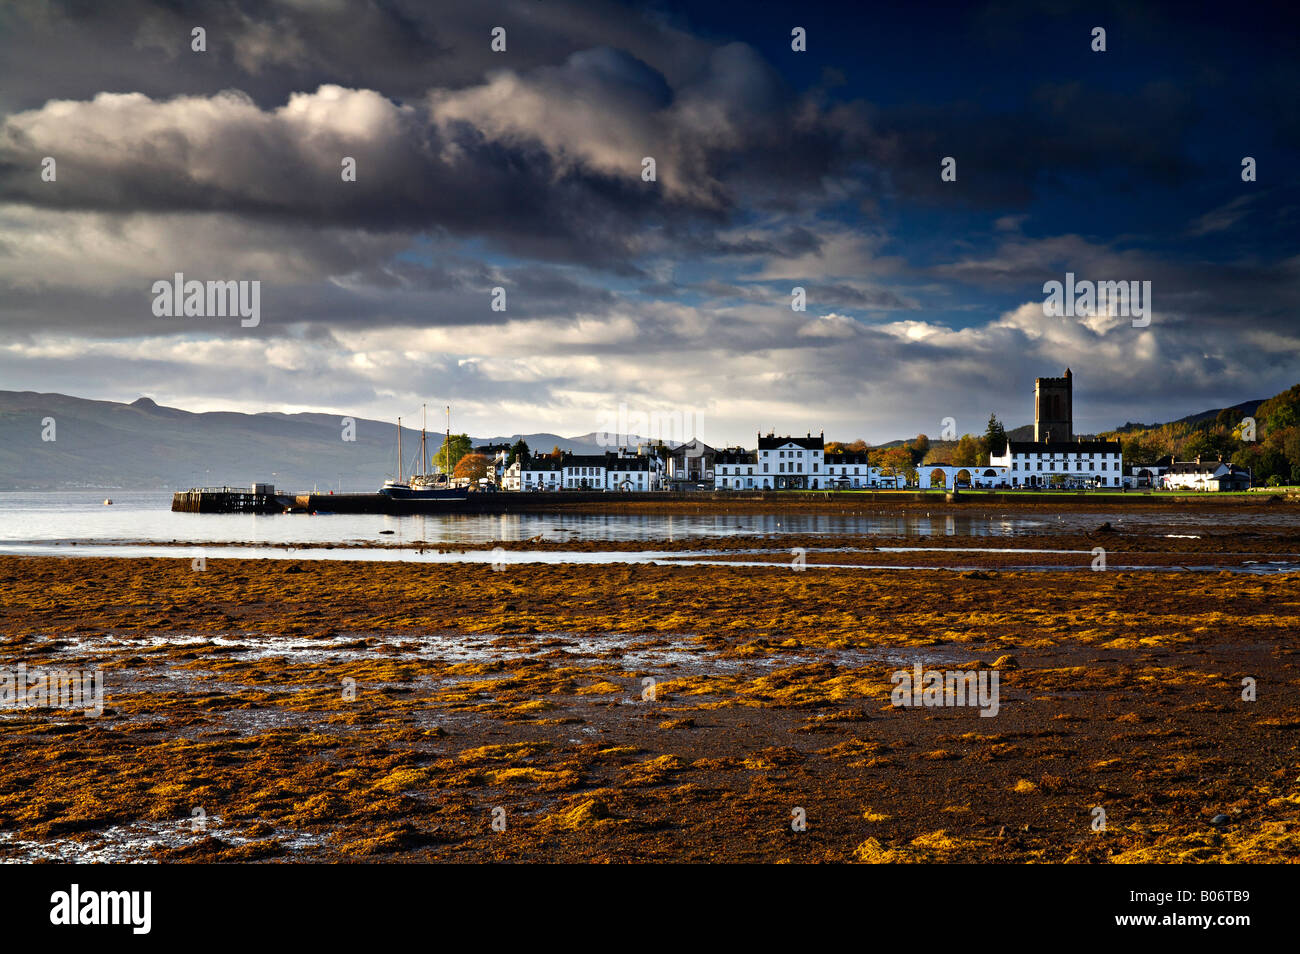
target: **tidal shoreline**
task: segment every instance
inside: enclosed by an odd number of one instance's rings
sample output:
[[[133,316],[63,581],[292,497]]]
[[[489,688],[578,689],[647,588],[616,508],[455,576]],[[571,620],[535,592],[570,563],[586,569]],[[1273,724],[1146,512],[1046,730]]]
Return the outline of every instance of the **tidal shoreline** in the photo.
[[[738,567],[422,565],[222,559],[196,572],[187,561],[0,557],[0,667],[99,668],[106,674],[108,710],[98,719],[59,710],[0,711],[0,859],[99,850],[158,860],[600,860],[985,861],[1300,860],[1297,659],[1300,578],[1101,572],[1069,576],[1000,572],[923,575],[823,568],[814,574]],[[915,663],[999,674],[1003,701],[995,719],[969,709],[899,709],[890,704],[891,673]],[[1258,701],[1241,699],[1244,677],[1258,680]],[[196,806],[212,821],[210,830],[190,830]],[[1107,831],[1093,831],[1093,807],[1106,809]],[[790,828],[794,808],[806,813],[806,831]]]

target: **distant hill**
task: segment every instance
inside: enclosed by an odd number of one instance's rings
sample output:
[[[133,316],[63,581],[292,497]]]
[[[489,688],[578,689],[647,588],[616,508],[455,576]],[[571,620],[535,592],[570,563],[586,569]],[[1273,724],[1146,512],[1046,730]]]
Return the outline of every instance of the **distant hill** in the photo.
[[[1171,422],[1148,424],[1129,422],[1122,426],[1114,429],[1118,433],[1122,433],[1141,430],[1154,430],[1169,424],[1195,424],[1214,419],[1226,408],[1214,408],[1184,417]],[[1239,413],[1242,417],[1255,415],[1257,409],[1268,399],[1257,399],[1226,406]]]
[[[396,423],[355,418],[355,441],[343,441],[343,416],[318,413],[284,413],[192,412],[159,405],[147,397],[128,404],[33,392],[0,391],[0,490],[103,489],[182,489],[194,486],[246,485],[254,481],[269,481],[286,490],[303,491],[315,488],[372,491],[396,471]],[[598,454],[608,449],[597,444],[595,435],[567,438],[547,432],[503,437],[472,438],[475,444],[513,443],[522,437],[532,450],[548,452],[555,446],[578,453]],[[407,470],[419,455],[419,430],[403,427],[403,454]],[[429,455],[442,448],[443,434],[428,433]],[[53,419],[53,441],[42,440],[46,419]]]

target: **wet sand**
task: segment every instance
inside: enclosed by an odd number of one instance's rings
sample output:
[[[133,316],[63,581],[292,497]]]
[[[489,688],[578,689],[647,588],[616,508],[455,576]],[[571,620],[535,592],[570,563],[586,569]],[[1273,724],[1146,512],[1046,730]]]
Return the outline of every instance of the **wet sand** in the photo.
[[[998,564],[1022,555],[866,552],[882,538],[844,540],[868,557],[940,565],[945,558],[983,560],[972,572],[710,566],[426,565],[256,560],[129,559],[0,557],[0,668],[103,669],[108,687],[102,717],[51,709],[0,709],[0,859],[586,861],[1300,861],[1300,574],[1013,571]],[[1149,560],[1285,559],[1300,549],[1288,530],[1256,527],[1172,541],[1161,534],[1039,534],[1030,539],[1089,563],[1091,546],[1105,545],[1112,565]],[[928,669],[998,673],[999,714],[985,719],[975,707],[901,708],[890,704],[891,674],[919,662]],[[899,546],[1029,546],[1027,538],[947,537],[893,541]],[[1244,678],[1257,680],[1257,701],[1242,700]]]

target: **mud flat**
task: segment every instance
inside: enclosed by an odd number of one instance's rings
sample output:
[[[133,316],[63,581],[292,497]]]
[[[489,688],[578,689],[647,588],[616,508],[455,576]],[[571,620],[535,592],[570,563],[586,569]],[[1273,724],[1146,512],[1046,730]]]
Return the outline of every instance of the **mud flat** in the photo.
[[[483,860],[1042,861],[1300,861],[1300,574],[957,571],[622,565],[424,565],[282,560],[211,560],[198,572],[187,557],[172,559],[0,557],[0,670],[102,670],[108,690],[102,716],[49,708],[0,708],[0,860]],[[974,707],[900,708],[891,704],[892,674],[917,665],[998,677],[1000,700],[993,718]],[[1180,539],[1182,551],[1207,559],[1220,544]],[[1244,679],[1255,680],[1255,702],[1242,699]],[[1133,555],[1112,543],[1116,563]]]

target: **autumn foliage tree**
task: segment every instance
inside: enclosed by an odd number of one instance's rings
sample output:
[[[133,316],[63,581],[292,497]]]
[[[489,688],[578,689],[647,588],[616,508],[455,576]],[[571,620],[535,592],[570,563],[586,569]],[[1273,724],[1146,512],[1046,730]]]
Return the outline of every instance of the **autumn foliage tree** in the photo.
[[[914,482],[916,474],[910,449],[905,444],[884,450],[878,457],[882,475],[886,476],[901,475],[906,477],[909,482]]]
[[[983,442],[978,438],[967,433],[960,438],[952,454],[950,462],[953,466],[972,467],[981,464],[984,453]]]
[[[490,462],[488,457],[482,454],[470,453],[461,457],[455,466],[453,473],[453,479],[466,479],[474,483],[487,476]]]

